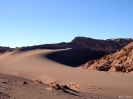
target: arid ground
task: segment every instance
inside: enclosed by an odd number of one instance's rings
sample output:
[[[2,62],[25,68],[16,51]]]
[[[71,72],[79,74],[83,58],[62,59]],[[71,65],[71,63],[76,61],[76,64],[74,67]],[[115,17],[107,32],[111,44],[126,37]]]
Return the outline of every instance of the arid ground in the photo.
[[[71,67],[49,59],[47,56],[52,53],[56,53],[61,51],[72,50],[70,49],[51,50],[43,49],[35,49],[37,50],[21,51],[18,50],[14,51],[5,53],[0,55],[0,87],[0,95],[1,99],[117,99],[126,97],[131,99],[132,97],[133,99],[133,83],[132,72],[128,73],[115,72],[95,71],[86,69],[82,69],[79,67]],[[55,58],[59,59],[62,57],[57,57]]]

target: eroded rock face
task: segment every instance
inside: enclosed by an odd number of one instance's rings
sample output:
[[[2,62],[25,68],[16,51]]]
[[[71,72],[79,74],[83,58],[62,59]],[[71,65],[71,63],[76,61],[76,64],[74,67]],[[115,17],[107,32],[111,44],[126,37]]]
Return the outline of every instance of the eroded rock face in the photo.
[[[125,68],[122,66],[112,66],[109,70],[109,71],[114,72],[120,71],[125,72]]]
[[[124,38],[114,39],[110,39],[104,40],[96,39],[85,37],[76,37],[70,42],[64,42],[52,44],[46,44],[38,45],[30,46],[22,47],[19,49],[24,51],[27,50],[42,49],[58,49],[73,48],[87,48],[93,50],[100,51],[104,51],[102,52],[109,54],[107,53],[117,52],[115,51],[119,50],[133,41],[133,39],[129,38]]]
[[[104,40],[96,39],[85,37],[76,37],[70,42],[64,42],[53,44],[46,44],[31,46],[23,47],[19,48],[19,50],[24,51],[28,50],[41,49],[60,49],[71,48],[71,50],[63,51],[48,55],[47,54],[47,58],[52,60],[53,61],[58,62],[65,65],[73,67],[78,67],[87,62],[88,61],[98,59],[104,56],[105,55],[115,52],[118,50],[119,50],[133,41],[133,39],[127,39],[123,38],[115,39],[110,39]],[[106,67],[101,70],[107,70],[111,67],[106,68]],[[60,58],[55,58],[57,57],[62,57]],[[89,63],[87,64],[91,64],[93,63]],[[99,69],[99,67],[96,68]],[[85,66],[84,68],[86,68]]]
[[[125,38],[111,39],[103,40],[90,38],[84,37],[75,37],[71,42],[72,45],[75,46],[79,46],[86,47],[90,49],[95,50],[103,51],[108,53],[117,51],[118,50],[119,50],[127,45],[133,41],[133,39],[129,38]]]
[[[88,69],[93,70],[104,71],[119,72],[117,71],[124,72],[129,72],[133,71],[133,42],[131,43],[125,47],[113,54],[107,55],[101,58],[102,59],[94,60],[90,61],[80,67],[84,68],[82,69]]]

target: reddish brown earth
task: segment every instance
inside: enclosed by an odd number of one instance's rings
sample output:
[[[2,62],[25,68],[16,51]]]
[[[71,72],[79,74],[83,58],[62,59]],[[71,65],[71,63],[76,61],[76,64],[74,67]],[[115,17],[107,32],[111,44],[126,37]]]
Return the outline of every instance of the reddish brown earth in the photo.
[[[92,50],[102,51],[108,53],[106,54],[113,52],[117,52],[115,51],[119,50],[127,45],[133,41],[133,39],[129,38],[125,38],[111,39],[103,40],[99,39],[95,39],[86,37],[76,37],[71,41],[71,45],[74,47],[84,47],[88,48]]]
[[[102,71],[106,71],[119,72],[117,71],[125,72],[129,72],[133,71],[133,42],[131,43],[125,47],[113,54],[107,55],[106,55],[100,59],[94,60],[92,60],[81,66],[82,68],[86,69],[95,70]]]
[[[92,50],[101,51],[108,53],[114,52],[118,50],[119,50],[127,45],[133,41],[133,39],[129,38],[125,38],[111,39],[103,40],[90,38],[88,37],[82,37],[78,36],[80,37],[76,37],[70,42],[64,42],[52,44],[46,44],[38,45],[30,46],[20,47],[20,50],[26,50],[41,49],[58,49],[73,48],[87,48]]]
[[[67,43],[65,42],[58,43],[54,44],[47,44],[31,46],[23,47],[20,48],[21,51],[31,50],[38,49],[61,49],[72,48],[69,50],[65,50],[47,55],[47,58],[53,61],[69,66],[74,67],[78,67],[91,60],[94,60],[102,58],[103,56],[117,51],[124,47],[133,41],[133,39],[129,38],[125,38],[111,39],[104,40],[96,39],[85,37],[75,37],[72,41]],[[57,58],[60,57],[62,58]]]
[[[4,74],[0,76],[0,99],[118,99],[120,95],[120,97],[126,97],[132,98],[133,96],[133,84],[132,73],[121,73],[103,72],[88,70],[81,69],[77,68],[73,68],[57,62],[51,60],[46,57],[49,54],[55,55],[55,57],[59,59],[56,60],[60,60],[61,56],[60,57],[56,57],[56,54],[52,54],[52,53],[61,52],[62,54],[62,49],[58,50],[36,49],[38,50],[20,51],[18,50],[10,52],[5,53],[1,55],[0,56],[0,74]],[[71,50],[69,49],[63,49],[65,50]],[[70,52],[74,54],[74,51]],[[14,75],[16,77],[14,77],[10,75]],[[23,78],[25,79],[20,79]]]
[[[129,38],[125,38],[111,39],[104,40],[96,39],[85,37],[76,37],[70,42],[64,42],[52,44],[46,44],[30,46],[12,48],[6,47],[0,47],[0,53],[3,54],[5,52],[7,52],[15,50],[25,51],[29,50],[40,49],[61,49],[72,48],[69,50],[63,50],[59,52],[52,53],[48,55],[47,54],[47,58],[53,61],[69,66],[74,67],[78,67],[89,61],[99,59],[103,57],[104,55],[108,55],[108,54],[116,52],[118,50],[119,50],[127,45],[133,41],[133,39]],[[57,58],[57,57],[61,57],[62,58]]]

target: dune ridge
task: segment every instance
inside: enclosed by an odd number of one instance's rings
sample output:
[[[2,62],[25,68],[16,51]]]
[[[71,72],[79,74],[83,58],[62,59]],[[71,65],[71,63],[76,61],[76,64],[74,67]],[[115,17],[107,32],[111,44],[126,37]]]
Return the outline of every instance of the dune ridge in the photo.
[[[53,50],[39,49],[35,49],[37,50],[21,51],[16,51],[5,53],[7,54],[0,55],[0,73],[4,74],[15,75],[19,77],[22,77],[33,80],[34,81],[38,80],[45,84],[49,84],[52,82],[56,82],[60,84],[61,85],[65,85],[70,86],[70,88],[81,91],[90,92],[104,96],[105,95],[107,95],[109,97],[118,97],[118,95],[132,95],[132,88],[133,86],[131,82],[133,81],[132,77],[132,73],[125,74],[121,73],[116,73],[102,72],[86,70],[78,68],[74,68],[70,66],[65,65],[55,61],[51,60],[48,58],[46,56],[52,53],[55,53],[63,51],[61,50]],[[71,50],[69,49],[64,49],[64,51],[67,50]],[[60,59],[62,57],[55,57]],[[126,91],[126,92],[124,91],[125,89]],[[115,93],[114,91],[115,89]]]

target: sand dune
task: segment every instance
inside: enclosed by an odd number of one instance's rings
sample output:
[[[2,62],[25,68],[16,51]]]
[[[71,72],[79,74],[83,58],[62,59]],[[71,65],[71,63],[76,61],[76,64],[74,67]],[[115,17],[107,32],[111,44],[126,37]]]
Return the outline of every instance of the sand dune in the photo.
[[[82,47],[83,48],[79,48],[81,47],[77,48],[65,50],[60,51],[51,53],[43,57],[45,57],[49,59],[62,64],[65,65],[73,67],[78,67],[82,65],[90,60],[98,59],[105,55],[105,53],[100,51],[92,50],[88,48]]]
[[[86,70],[78,68],[74,68],[66,65],[61,64],[50,59],[45,56],[47,56],[52,53],[56,53],[61,51],[63,50],[52,50],[40,49],[36,49],[38,50],[20,51],[15,51],[0,55],[0,73],[5,74],[16,75],[20,77],[22,77],[33,80],[38,80],[46,84],[48,84],[52,82],[56,82],[62,85],[63,84],[65,84],[69,86],[73,89],[90,92],[101,95],[111,97],[115,97],[114,99],[120,98],[118,97],[120,96],[132,96],[133,98],[133,86],[132,82],[133,82],[132,76],[133,74],[131,73],[125,74],[127,73],[119,73],[103,72]],[[55,57],[59,59],[61,58],[59,57]],[[67,49],[65,50],[69,50],[71,49]]]

